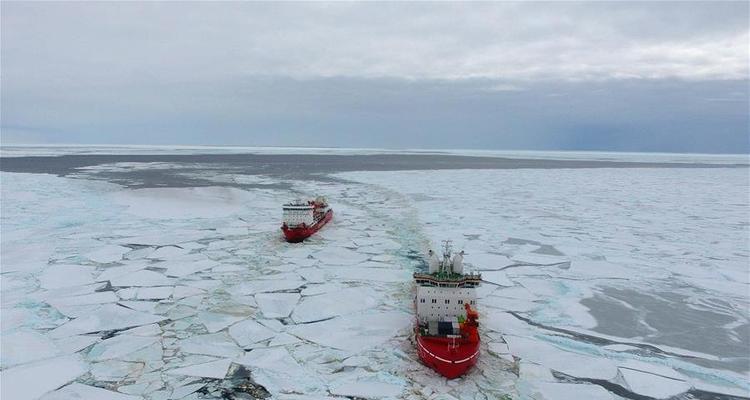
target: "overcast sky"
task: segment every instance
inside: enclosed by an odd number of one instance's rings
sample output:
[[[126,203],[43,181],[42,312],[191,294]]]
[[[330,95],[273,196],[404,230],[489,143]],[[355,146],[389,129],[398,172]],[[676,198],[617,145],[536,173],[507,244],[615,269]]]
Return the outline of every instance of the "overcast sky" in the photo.
[[[22,3],[2,1],[1,143],[202,144],[297,146],[714,152],[750,152],[748,120],[749,2],[539,3],[170,3],[96,2]]]

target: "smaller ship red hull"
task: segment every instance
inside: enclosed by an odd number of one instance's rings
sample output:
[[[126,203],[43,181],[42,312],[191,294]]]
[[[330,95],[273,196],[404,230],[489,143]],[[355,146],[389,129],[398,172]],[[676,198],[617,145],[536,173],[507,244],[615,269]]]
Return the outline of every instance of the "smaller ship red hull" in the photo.
[[[314,224],[306,227],[298,227],[290,228],[285,225],[281,227],[287,242],[294,243],[298,243],[315,233],[330,221],[333,216],[333,210],[328,210],[324,216]]]
[[[453,379],[461,376],[466,373],[469,369],[475,365],[479,357],[480,342],[478,340],[473,342],[462,338],[453,339],[441,337],[426,337],[421,335],[417,328],[416,333],[417,349],[420,358],[424,364],[449,379]]]

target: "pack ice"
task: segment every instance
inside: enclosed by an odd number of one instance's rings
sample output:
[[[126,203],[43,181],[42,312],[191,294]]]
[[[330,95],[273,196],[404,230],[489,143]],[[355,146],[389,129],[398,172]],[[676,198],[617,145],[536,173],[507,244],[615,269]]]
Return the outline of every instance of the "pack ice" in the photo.
[[[579,399],[748,397],[748,291],[746,238],[748,234],[747,169],[653,169],[428,171],[343,173],[323,182],[283,180],[290,188],[237,189],[221,186],[227,182],[275,183],[276,177],[233,177],[216,170],[201,170],[200,177],[215,183],[214,187],[131,189],[89,178],[97,168],[88,168],[74,179],[46,175],[2,173],[2,377],[2,399],[169,399],[272,398],[465,399],[486,398]],[[447,238],[466,251],[466,265],[483,273],[479,302],[482,355],[475,369],[459,380],[447,381],[419,363],[412,341],[413,305],[411,274],[424,266],[419,256]],[[337,212],[333,222],[303,244],[284,243],[278,230],[279,206],[300,192],[326,195]],[[123,164],[106,166],[124,172],[165,166]]]

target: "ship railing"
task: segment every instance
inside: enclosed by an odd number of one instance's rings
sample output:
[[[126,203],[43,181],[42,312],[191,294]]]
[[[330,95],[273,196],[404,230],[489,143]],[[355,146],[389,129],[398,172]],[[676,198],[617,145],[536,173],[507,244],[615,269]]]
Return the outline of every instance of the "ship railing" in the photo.
[[[477,285],[481,283],[481,274],[476,273],[464,274],[439,274],[415,273],[412,275],[417,283],[425,283],[440,286],[446,286],[450,287],[465,284],[473,284]]]

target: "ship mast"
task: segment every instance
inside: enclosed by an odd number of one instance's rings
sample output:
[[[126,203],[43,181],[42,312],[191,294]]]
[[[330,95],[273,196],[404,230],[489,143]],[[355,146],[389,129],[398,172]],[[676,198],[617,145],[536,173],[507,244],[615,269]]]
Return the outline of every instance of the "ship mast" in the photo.
[[[452,240],[443,240],[443,259],[441,265],[441,273],[451,273],[452,271],[451,259],[452,247]]]

